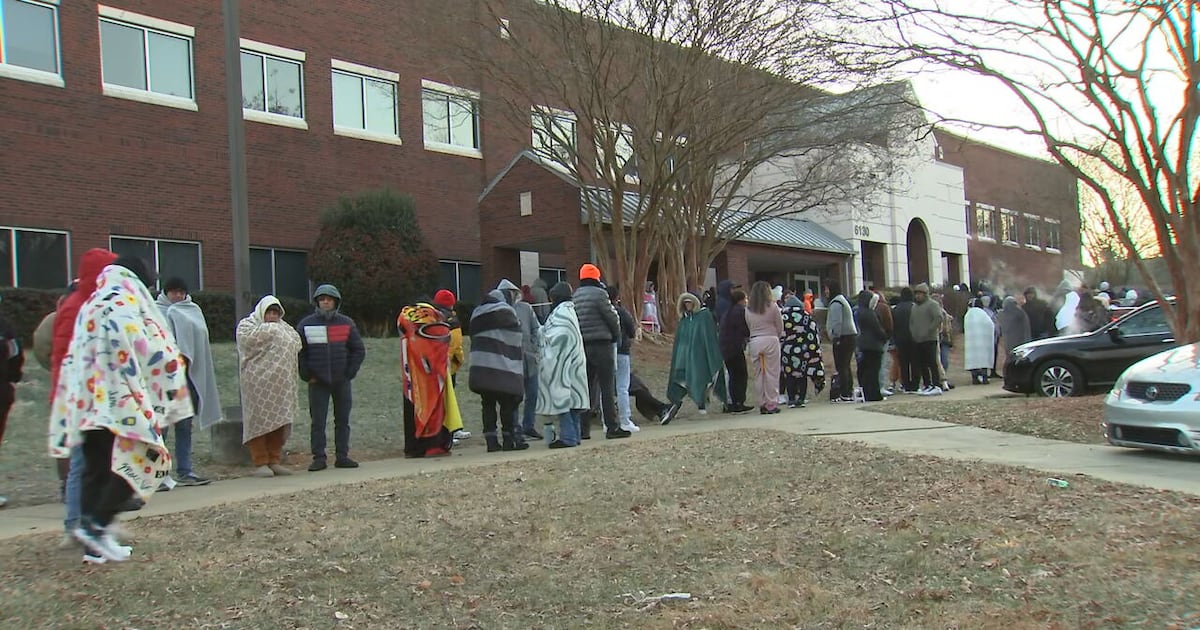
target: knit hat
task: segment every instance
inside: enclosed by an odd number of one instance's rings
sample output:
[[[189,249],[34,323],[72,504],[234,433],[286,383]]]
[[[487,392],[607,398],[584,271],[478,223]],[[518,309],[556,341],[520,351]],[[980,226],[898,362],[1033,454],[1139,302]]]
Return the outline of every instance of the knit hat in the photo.
[[[929,285],[926,283],[919,283],[913,290],[914,293],[924,293],[928,295],[930,291]]]
[[[601,277],[601,273],[599,268],[593,264],[588,263],[581,266],[579,274],[580,280],[587,280],[587,279],[599,281]]]
[[[553,286],[548,292],[548,296],[552,302],[556,305],[562,302],[569,301],[572,299],[572,288],[568,283],[561,281]]]
[[[433,300],[434,304],[443,308],[450,309],[454,307],[456,303],[456,296],[450,290],[442,289],[435,293]]]

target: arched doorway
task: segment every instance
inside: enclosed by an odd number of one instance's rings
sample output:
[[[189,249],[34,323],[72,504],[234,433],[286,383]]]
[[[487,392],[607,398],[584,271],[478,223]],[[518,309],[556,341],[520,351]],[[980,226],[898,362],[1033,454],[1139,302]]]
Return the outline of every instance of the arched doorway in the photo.
[[[926,227],[921,219],[913,219],[907,229],[907,255],[909,275],[909,283],[914,284],[931,281],[930,272],[930,254],[929,235]]]

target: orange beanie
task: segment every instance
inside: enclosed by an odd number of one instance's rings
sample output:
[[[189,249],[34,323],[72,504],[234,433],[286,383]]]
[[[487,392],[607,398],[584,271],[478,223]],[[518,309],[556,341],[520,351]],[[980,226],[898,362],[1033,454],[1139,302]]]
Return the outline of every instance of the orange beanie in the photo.
[[[596,266],[589,263],[581,266],[579,274],[580,280],[587,280],[587,279],[599,281],[601,277],[600,269]]]

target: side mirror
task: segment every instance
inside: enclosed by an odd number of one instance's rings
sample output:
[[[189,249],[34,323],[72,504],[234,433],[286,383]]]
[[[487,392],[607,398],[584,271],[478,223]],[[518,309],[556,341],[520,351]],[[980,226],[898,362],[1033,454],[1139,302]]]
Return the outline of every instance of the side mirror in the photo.
[[[1119,326],[1114,326],[1108,329],[1108,334],[1112,341],[1116,343],[1122,342],[1123,338],[1121,330]]]

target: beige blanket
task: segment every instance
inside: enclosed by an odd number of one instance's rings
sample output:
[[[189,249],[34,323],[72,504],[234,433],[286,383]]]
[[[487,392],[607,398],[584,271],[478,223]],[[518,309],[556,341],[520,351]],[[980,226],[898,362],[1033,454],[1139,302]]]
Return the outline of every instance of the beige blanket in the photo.
[[[298,358],[301,342],[298,333],[285,321],[267,322],[264,318],[267,309],[273,305],[283,309],[276,297],[268,295],[259,302],[253,313],[241,321],[236,330],[236,338],[239,355],[241,398],[243,417],[243,443],[292,423],[297,414]]]

